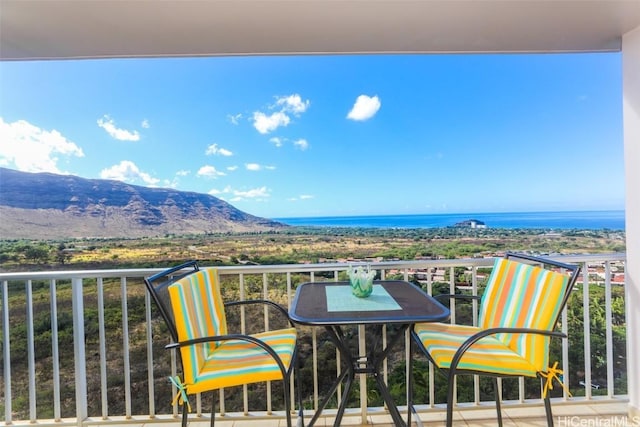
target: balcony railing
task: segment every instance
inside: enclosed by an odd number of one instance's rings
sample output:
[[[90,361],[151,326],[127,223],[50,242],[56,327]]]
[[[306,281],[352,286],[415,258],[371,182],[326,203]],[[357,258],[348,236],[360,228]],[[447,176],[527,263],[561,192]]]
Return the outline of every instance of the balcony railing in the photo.
[[[178,415],[180,408],[171,402],[175,393],[166,377],[177,374],[176,354],[163,349],[169,338],[145,290],[142,279],[161,269],[103,270],[1,273],[2,374],[0,383],[5,393],[0,402],[5,424],[26,422],[44,425],[107,423],[115,418],[149,421]],[[624,254],[600,254],[596,255],[554,257],[565,262],[580,263],[583,268],[582,276],[561,319],[561,327],[570,339],[559,341],[552,353],[564,371],[564,383],[570,386],[573,397],[560,387],[554,389],[554,401],[566,403],[624,399],[627,392],[626,341],[635,338],[626,336]],[[219,267],[225,299],[267,298],[289,306],[299,284],[309,281],[345,279],[346,263]],[[381,272],[382,278],[400,278],[418,283],[429,293],[467,292],[478,294],[493,263],[489,258],[372,262],[372,267]],[[300,372],[305,398],[305,410],[312,413],[340,366],[339,357],[320,331],[312,328],[299,328],[303,368]],[[217,411],[229,418],[282,418],[281,392],[276,383],[216,391]],[[441,409],[439,376],[424,362],[416,380],[418,414]],[[409,354],[406,339],[403,353],[392,355],[384,367],[385,380],[395,389],[397,403],[406,405],[405,366],[409,356],[424,361],[421,356]],[[505,405],[527,405],[540,403],[540,384],[523,380],[509,383],[505,380],[501,385]],[[481,379],[474,377],[458,383],[458,406],[463,407],[482,407],[493,400]],[[346,414],[364,417],[385,411],[363,376]],[[243,311],[229,318],[248,333],[257,317],[269,326],[269,316]],[[358,346],[366,346],[373,332],[386,339],[386,327],[372,332],[360,327],[352,331]],[[209,412],[209,396],[198,396],[192,403],[194,415]],[[467,316],[473,322],[477,321],[475,313],[453,306],[452,321]]]

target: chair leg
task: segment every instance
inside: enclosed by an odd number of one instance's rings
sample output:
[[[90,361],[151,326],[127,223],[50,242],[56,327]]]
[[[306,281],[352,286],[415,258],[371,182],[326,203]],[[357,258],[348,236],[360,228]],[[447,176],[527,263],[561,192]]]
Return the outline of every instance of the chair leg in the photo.
[[[547,423],[548,427],[553,427],[554,425],[553,417],[552,412],[549,393],[544,397],[544,403],[546,415]],[[544,387],[544,379],[541,379],[542,386]]]
[[[454,394],[455,374],[455,370],[449,370],[448,375],[447,403],[447,410],[446,427],[453,427],[453,406]]]
[[[413,409],[413,386],[413,352],[414,346],[413,341],[413,337],[410,337],[409,350],[408,372],[407,385],[407,395],[408,393],[407,402],[407,426],[411,426],[411,416]]]
[[[215,395],[216,391],[212,391],[212,406],[210,420],[210,426],[213,427],[214,427],[215,423],[215,411],[216,407],[215,402]]]
[[[495,394],[496,406],[498,421],[498,426],[502,427],[503,423],[502,421],[501,404],[501,393],[499,387],[498,378],[494,376],[494,386]]]
[[[187,427],[188,421],[188,404],[186,401],[183,403],[182,412],[182,427]]]
[[[283,384],[284,394],[285,410],[287,423],[287,427],[292,427],[291,417],[291,413],[290,394],[290,384],[288,380],[290,378],[286,375],[282,380]]]
[[[299,408],[298,414],[297,427],[304,427],[304,416],[303,403],[301,386],[300,371],[301,371],[300,366],[301,361],[298,359],[297,368],[298,366],[297,372],[293,373],[296,377],[296,385],[297,397]]]

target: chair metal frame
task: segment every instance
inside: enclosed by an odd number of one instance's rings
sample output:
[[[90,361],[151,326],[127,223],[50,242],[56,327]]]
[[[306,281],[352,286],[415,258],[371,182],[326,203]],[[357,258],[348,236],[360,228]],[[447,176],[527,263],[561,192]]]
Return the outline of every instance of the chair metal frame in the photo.
[[[255,337],[245,334],[230,334],[198,338],[180,342],[178,336],[168,291],[170,285],[200,270],[197,261],[189,261],[158,273],[149,277],[144,278],[144,283],[167,326],[171,335],[172,342],[164,347],[170,350],[210,342],[219,342],[233,340],[239,340],[252,343],[262,348],[274,359],[281,371],[282,377],[287,426],[291,427],[292,423],[291,419],[290,384],[290,379],[298,362],[297,354],[298,346],[295,347],[288,370],[285,366],[277,352],[266,343]],[[294,327],[287,310],[281,306],[271,301],[263,299],[254,299],[238,301],[224,302],[224,307],[244,305],[261,304],[274,308],[276,312],[286,317],[288,324]],[[296,385],[299,408],[297,426],[304,426],[302,399],[300,383],[300,376],[296,375]],[[186,427],[188,422],[188,402],[184,398],[182,412],[182,427]],[[215,424],[215,398],[212,399],[211,426]],[[182,368],[182,359],[180,358],[181,368]],[[215,388],[210,391],[219,389]]]
[[[502,333],[525,334],[534,334],[562,338],[567,338],[566,334],[554,330],[562,313],[565,308],[571,292],[581,270],[579,265],[565,263],[537,256],[512,252],[507,252],[503,258],[522,260],[527,263],[543,266],[547,265],[562,269],[570,274],[569,278],[557,317],[554,321],[551,330],[544,330],[525,328],[516,328],[498,327],[481,330],[467,339],[457,350],[453,357],[449,368],[440,368],[426,349],[414,329],[411,330],[410,348],[413,356],[415,345],[439,371],[448,378],[446,426],[451,427],[453,423],[453,406],[456,375],[475,375],[493,377],[498,421],[499,426],[502,426],[501,395],[498,385],[497,378],[509,378],[520,377],[521,375],[494,374],[489,372],[463,369],[457,369],[458,365],[467,350],[475,343],[485,337]],[[413,357],[409,357],[408,382],[409,391],[408,414],[410,420],[411,412],[415,412],[413,404]],[[458,300],[477,301],[481,300],[481,296],[475,295],[451,294],[442,294],[434,297],[441,302],[454,299]],[[545,393],[544,402],[547,423],[549,427],[554,426],[549,393]],[[542,388],[547,379],[538,373]]]

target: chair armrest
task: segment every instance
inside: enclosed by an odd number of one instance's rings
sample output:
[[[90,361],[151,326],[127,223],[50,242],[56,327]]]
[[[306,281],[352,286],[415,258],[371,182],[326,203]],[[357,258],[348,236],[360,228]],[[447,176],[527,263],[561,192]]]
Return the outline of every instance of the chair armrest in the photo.
[[[285,377],[287,371],[280,357],[273,348],[261,340],[250,335],[236,334],[226,334],[228,335],[223,335],[204,337],[194,339],[175,343],[171,343],[165,346],[165,349],[170,349],[212,342],[220,342],[234,340],[246,341],[247,342],[252,343],[266,351],[277,363],[284,377]]]
[[[491,328],[480,331],[467,339],[457,350],[452,359],[449,369],[456,369],[461,359],[468,349],[476,342],[485,337],[502,333],[532,334],[549,336],[552,337],[567,338],[567,335],[561,332],[557,331],[544,330],[525,328],[515,328],[499,327],[497,328]]]
[[[252,300],[247,300],[226,302],[224,305],[226,307],[247,305],[260,304],[269,306],[275,308],[277,312],[278,312],[284,316],[293,328],[294,325],[290,318],[287,310],[280,305],[272,301],[267,300],[263,299],[254,299]]]

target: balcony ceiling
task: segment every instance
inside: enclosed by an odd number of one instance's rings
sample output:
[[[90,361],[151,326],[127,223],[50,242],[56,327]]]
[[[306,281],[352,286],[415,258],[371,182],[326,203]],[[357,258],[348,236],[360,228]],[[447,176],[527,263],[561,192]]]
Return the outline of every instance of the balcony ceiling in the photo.
[[[622,34],[640,26],[640,0],[602,0],[592,1],[570,0],[412,0],[112,0],[0,0],[0,59],[8,60],[122,57],[149,57],[282,54],[418,52],[563,52],[620,50]]]

